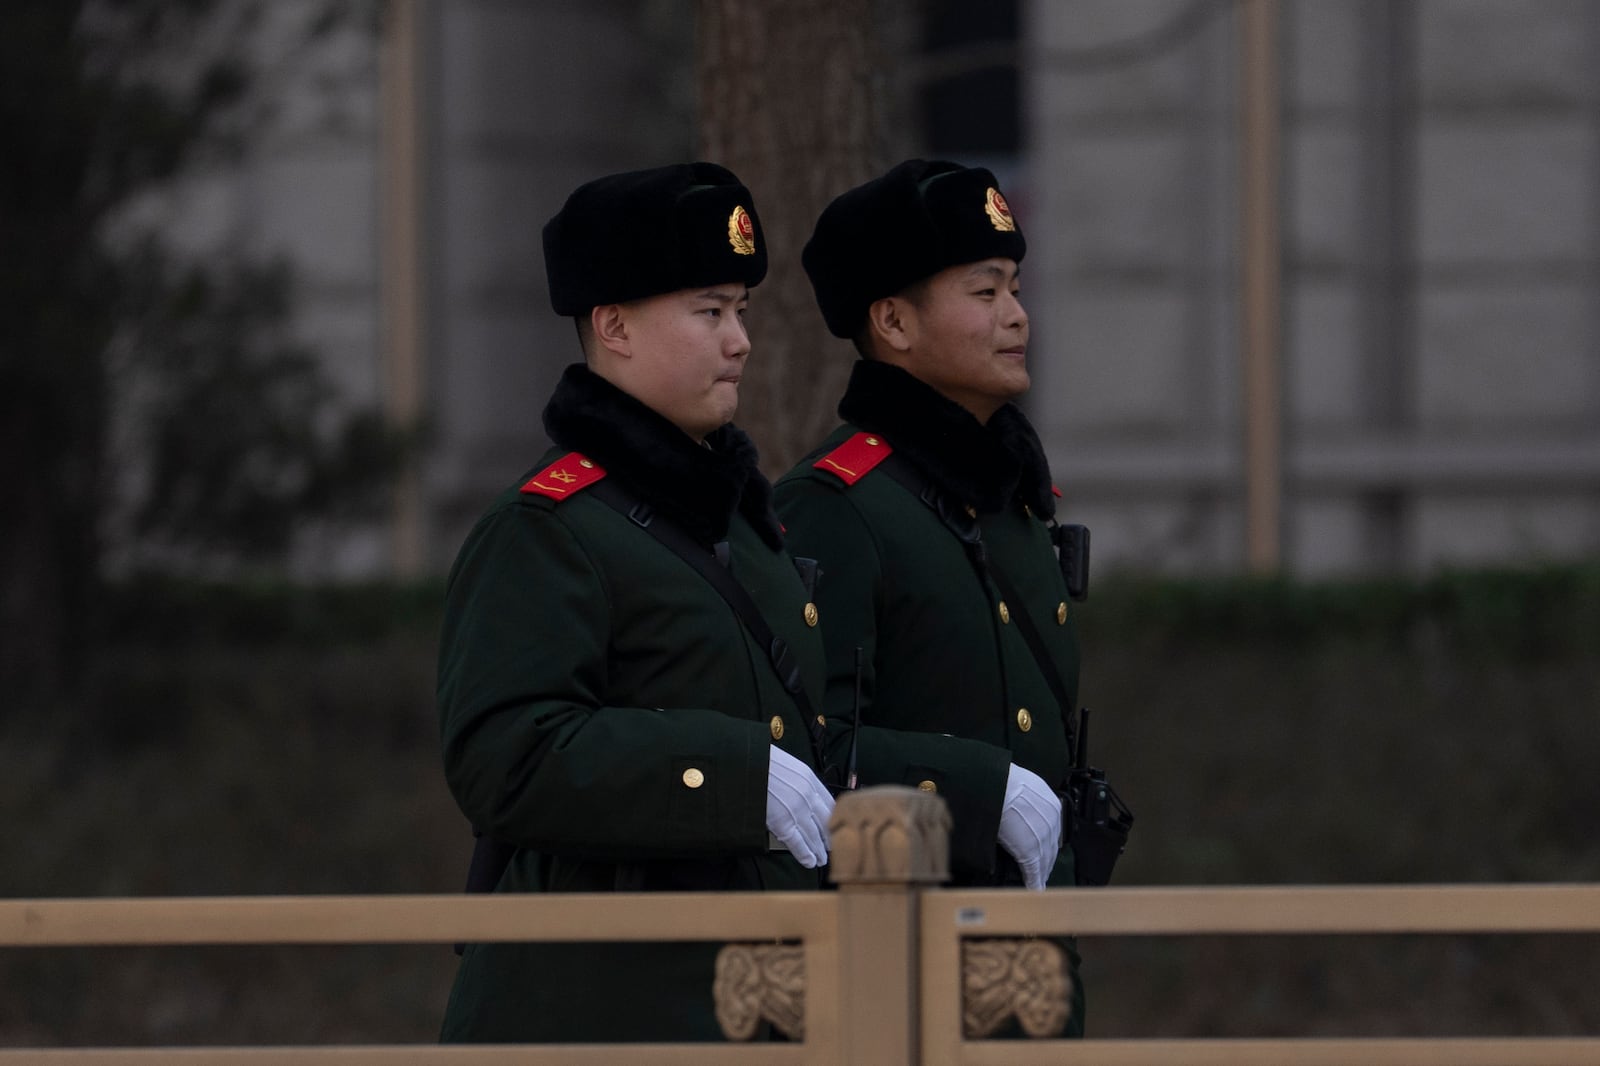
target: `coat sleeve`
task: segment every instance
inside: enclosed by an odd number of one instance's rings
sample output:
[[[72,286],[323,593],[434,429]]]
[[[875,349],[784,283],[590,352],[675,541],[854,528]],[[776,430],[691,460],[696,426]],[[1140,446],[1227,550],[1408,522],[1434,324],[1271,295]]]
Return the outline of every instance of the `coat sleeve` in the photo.
[[[816,558],[824,571],[816,593],[827,660],[826,714],[829,720],[830,757],[837,766],[847,761],[855,687],[856,648],[862,648],[861,704],[862,727],[857,740],[857,765],[860,784],[904,784],[917,787],[929,782],[946,801],[952,813],[951,861],[956,870],[985,875],[993,869],[999,821],[1011,758],[1008,750],[980,741],[943,734],[891,728],[873,723],[877,657],[886,575],[881,544],[848,494],[807,476],[783,480],[776,489],[776,506],[786,526],[786,540],[792,554]]]
[[[544,506],[507,506],[484,517],[463,546],[448,583],[437,683],[445,779],[464,813],[480,830],[517,846],[611,861],[753,853],[766,849],[765,802],[769,749],[766,726],[705,707],[620,707],[606,704],[610,610],[603,581],[594,561],[558,514]]]

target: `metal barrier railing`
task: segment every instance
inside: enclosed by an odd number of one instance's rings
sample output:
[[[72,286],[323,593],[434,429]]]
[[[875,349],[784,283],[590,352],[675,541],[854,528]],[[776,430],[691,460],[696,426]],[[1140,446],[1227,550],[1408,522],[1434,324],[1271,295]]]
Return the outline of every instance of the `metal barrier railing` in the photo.
[[[1093,889],[1032,894],[992,890],[928,892],[921,897],[922,1063],[926,1066],[969,1066],[1092,1063],[1096,1066],[1285,1066],[1360,1063],[1364,1066],[1505,1066],[1590,1066],[1600,1062],[1600,1038],[1510,1038],[1102,1040],[981,1041],[964,1039],[961,1027],[961,941],[966,938],[1042,935],[1152,935],[1546,933],[1600,933],[1600,885],[1438,886]]]
[[[412,1066],[459,1063],[594,1066],[639,1062],[689,1066],[821,1066],[838,1062],[838,899],[823,893],[720,893],[709,908],[705,894],[644,894],[108,899],[0,900],[0,947],[31,947],[450,943],[459,941],[798,940],[803,943],[811,986],[805,1042],[790,1045],[626,1044],[591,1045],[128,1048],[0,1049],[0,1064],[45,1063],[55,1066],[151,1066],[156,1063],[202,1063],[228,1066]]]
[[[221,1066],[390,1066],[475,1063],[581,1066],[617,1063],[776,1066],[970,1066],[1092,1063],[1096,1066],[1318,1066],[1331,1063],[1565,1066],[1600,1063],[1600,1037],[1168,1040],[972,1040],[963,1036],[963,940],[1076,934],[1128,936],[1600,932],[1600,885],[1073,889],[1038,892],[930,888],[944,859],[943,840],[918,821],[937,800],[914,790],[865,790],[839,802],[851,823],[835,823],[836,893],[645,894],[0,900],[0,948],[23,947],[447,943],[455,941],[799,941],[804,949],[804,1038],[789,1044],[667,1044],[197,1048],[0,1048],[0,1066],[144,1066],[201,1062]]]

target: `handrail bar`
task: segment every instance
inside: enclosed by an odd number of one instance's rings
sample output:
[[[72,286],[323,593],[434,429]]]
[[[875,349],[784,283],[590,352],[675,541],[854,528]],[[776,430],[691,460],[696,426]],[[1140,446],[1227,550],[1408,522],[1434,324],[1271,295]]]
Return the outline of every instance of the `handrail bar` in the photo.
[[[614,1066],[618,1063],[647,1063],[653,1066],[793,1066],[836,1061],[800,1044],[697,1044],[402,1045],[235,1047],[67,1048],[0,1049],[0,1065],[9,1066],[247,1066],[498,1066]]]
[[[801,939],[833,932],[835,903],[827,894],[811,892],[761,893],[718,893],[710,907],[705,893],[643,893],[115,898],[31,899],[0,900],[0,947],[252,944],[401,943],[507,941],[707,941]]]
[[[1029,893],[1000,889],[939,890],[922,895],[923,935],[942,936],[950,929],[964,936],[1077,935],[1167,936],[1205,934],[1365,934],[1497,932],[1518,933],[1600,932],[1600,884],[1525,884],[1503,885],[1440,884],[1436,885],[1249,886],[1058,889]]]
[[[1302,1038],[1071,1040],[962,1042],[948,1058],[942,1055],[925,1058],[927,1066],[956,1061],[965,1066],[1225,1066],[1507,1066],[1591,1066],[1600,1061],[1600,1037],[1448,1037],[1376,1038]]]

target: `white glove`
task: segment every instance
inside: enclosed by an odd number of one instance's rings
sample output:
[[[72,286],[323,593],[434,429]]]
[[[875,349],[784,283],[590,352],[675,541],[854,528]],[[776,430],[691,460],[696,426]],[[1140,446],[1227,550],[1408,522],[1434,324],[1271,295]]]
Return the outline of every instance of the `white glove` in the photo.
[[[998,834],[998,842],[1018,863],[1028,889],[1043,889],[1057,857],[1062,833],[1062,806],[1060,800],[1038,775],[1013,763],[1009,772]]]
[[[766,824],[769,831],[804,867],[815,868],[825,863],[828,856],[828,820],[834,805],[833,799],[816,775],[807,765],[776,746],[770,748],[769,778],[767,793]]]

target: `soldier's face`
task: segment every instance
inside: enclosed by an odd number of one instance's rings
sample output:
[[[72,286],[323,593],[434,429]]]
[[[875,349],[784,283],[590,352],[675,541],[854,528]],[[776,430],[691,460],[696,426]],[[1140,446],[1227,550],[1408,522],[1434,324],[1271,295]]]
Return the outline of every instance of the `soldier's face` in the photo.
[[[732,419],[737,408],[739,383],[751,348],[743,320],[750,296],[743,283],[679,291],[634,302],[625,307],[629,340],[629,391],[698,441]]]
[[[1020,301],[1019,266],[1013,259],[993,258],[946,269],[926,280],[909,296],[904,313],[907,345],[902,366],[986,423],[997,407],[1024,394],[1031,384],[1026,360],[1030,321]]]

